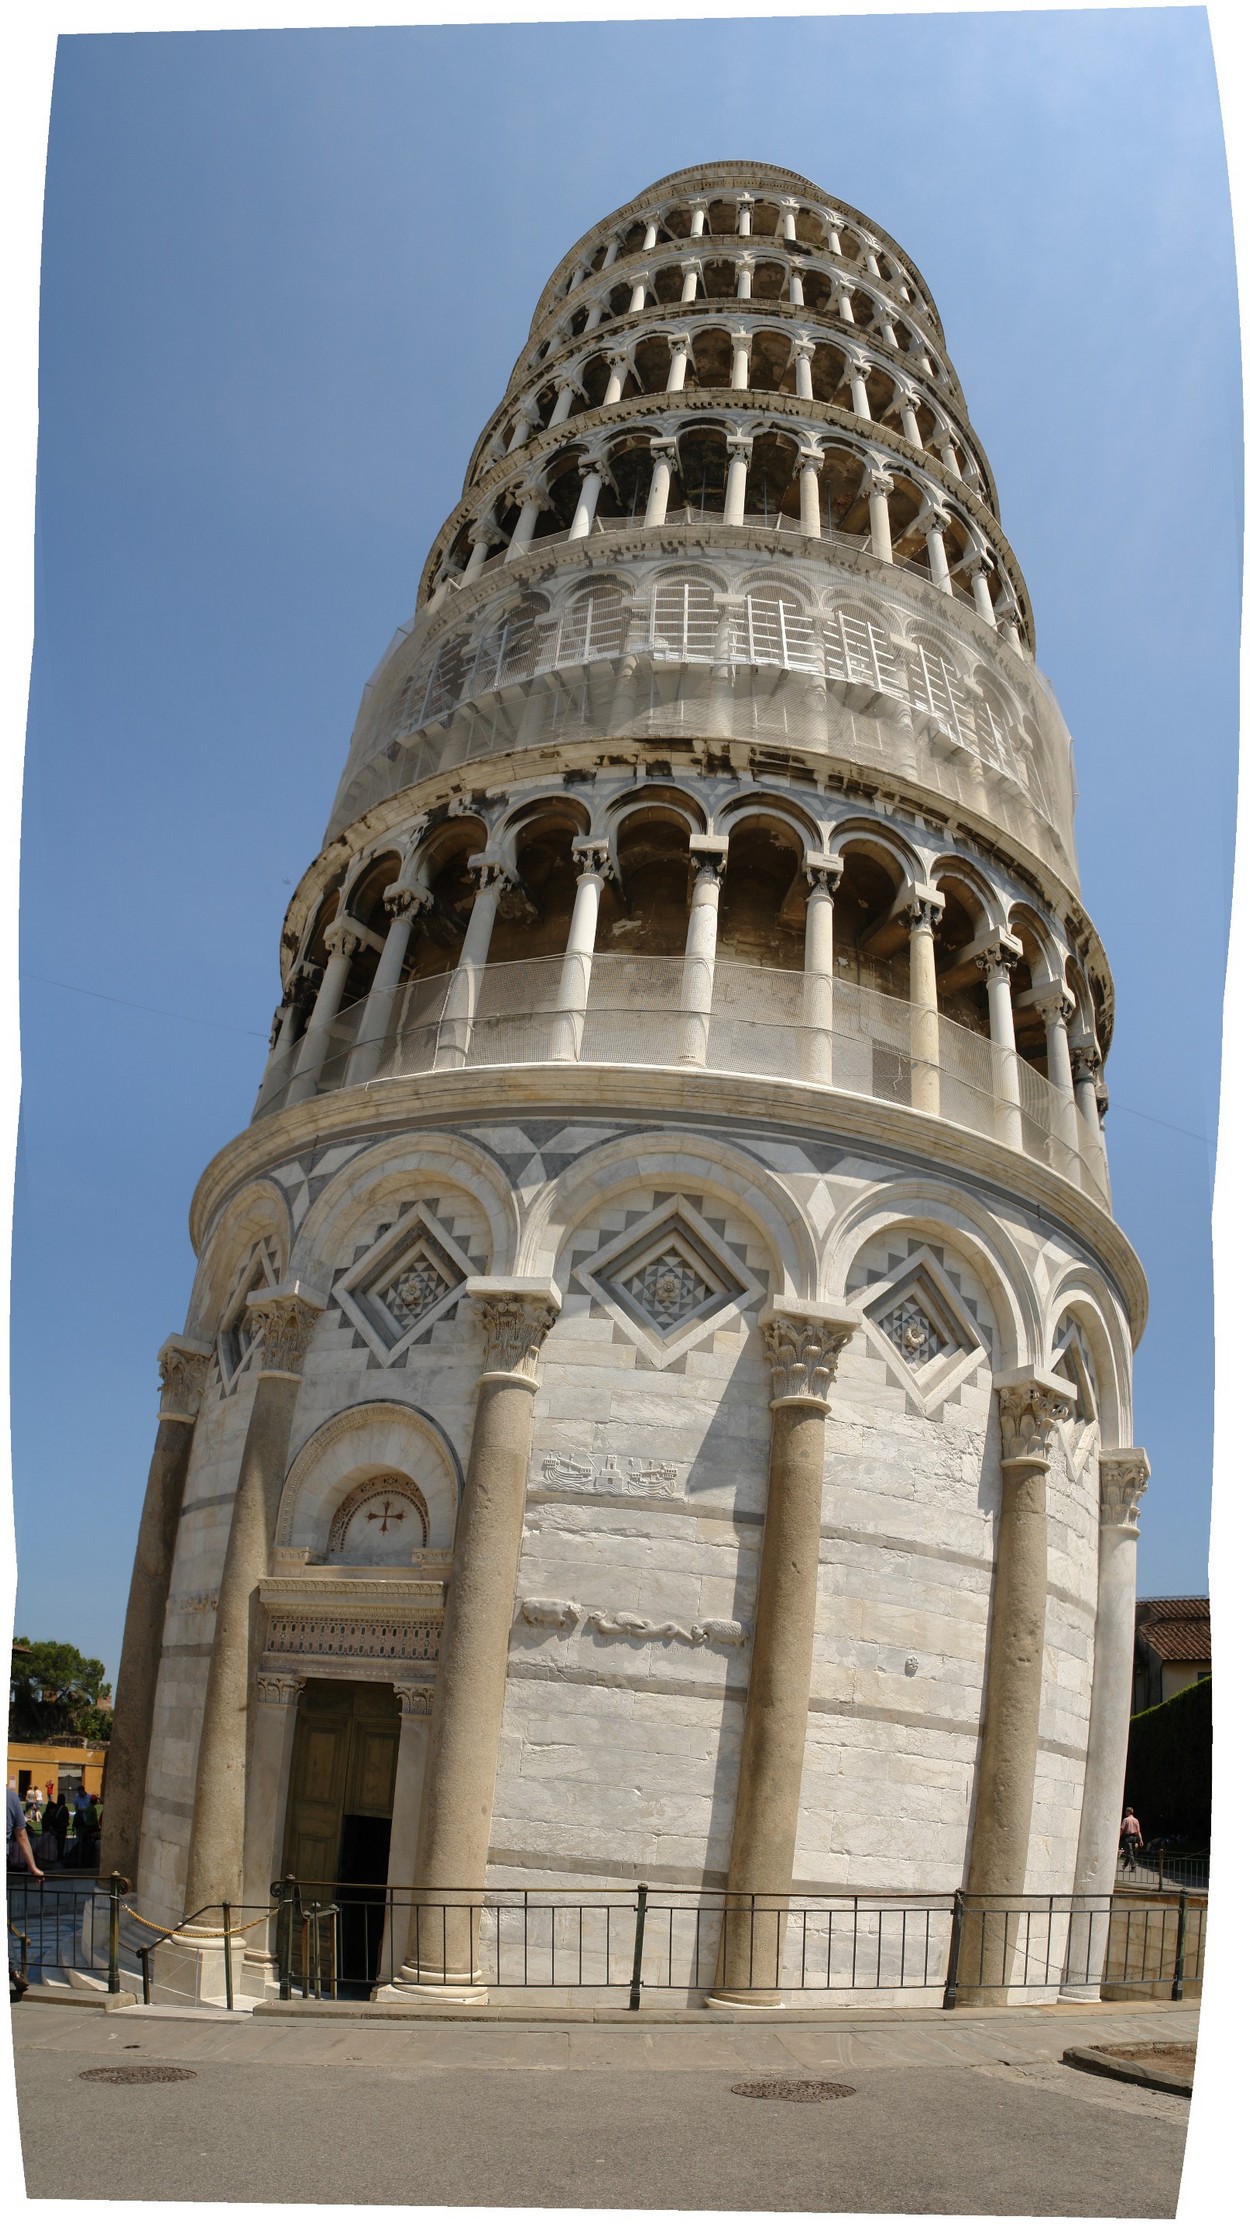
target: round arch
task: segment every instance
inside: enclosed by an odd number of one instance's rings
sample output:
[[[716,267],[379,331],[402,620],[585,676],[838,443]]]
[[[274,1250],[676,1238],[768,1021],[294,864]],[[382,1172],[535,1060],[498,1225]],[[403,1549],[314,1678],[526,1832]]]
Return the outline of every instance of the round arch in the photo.
[[[222,1313],[236,1280],[250,1253],[258,1246],[269,1246],[275,1283],[286,1280],[292,1245],[291,1215],[286,1198],[278,1183],[263,1175],[248,1183],[225,1202],[204,1240],[187,1315],[186,1334],[202,1340],[211,1340],[217,1333]]]
[[[419,1500],[426,1517],[426,1536],[413,1539],[435,1550],[451,1549],[463,1476],[461,1461],[447,1434],[425,1409],[381,1399],[345,1408],[315,1428],[290,1461],[279,1503],[274,1540],[277,1547],[304,1547],[312,1554],[325,1555],[335,1526],[347,1512],[352,1499],[371,1479],[382,1485],[389,1479]]]
[[[1000,1345],[997,1371],[1025,1365],[1045,1365],[1050,1353],[1043,1335],[1042,1309],[1027,1264],[1012,1239],[988,1210],[952,1183],[902,1178],[884,1183],[853,1201],[827,1232],[821,1255],[821,1292],[832,1302],[844,1302],[848,1276],[863,1246],[889,1229],[909,1229],[964,1254],[982,1279],[995,1316]]]
[[[315,1288],[327,1288],[345,1257],[352,1230],[371,1213],[411,1195],[414,1183],[431,1182],[453,1187],[475,1202],[486,1223],[489,1241],[488,1274],[512,1273],[519,1232],[518,1210],[511,1186],[497,1162],[468,1137],[432,1134],[420,1136],[398,1151],[393,1140],[363,1151],[333,1176],[304,1219],[293,1248],[292,1272]]]

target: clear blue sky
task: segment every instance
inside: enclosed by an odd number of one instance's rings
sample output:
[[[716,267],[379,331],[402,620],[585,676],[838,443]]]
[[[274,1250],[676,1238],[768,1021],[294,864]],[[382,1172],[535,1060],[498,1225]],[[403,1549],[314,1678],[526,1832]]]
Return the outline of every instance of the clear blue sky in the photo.
[[[249,1117],[278,986],[277,937],[290,888],[317,851],[364,679],[413,602],[420,564],[519,349],[541,284],[582,230],[660,175],[701,159],[745,155],[795,168],[868,211],[913,254],[933,288],[1038,613],[1039,653],[1076,738],[1083,887],[1118,980],[1110,1136],[1116,1209],[1150,1274],[1153,1316],[1137,1365],[1138,1434],[1155,1467],[1143,1517],[1142,1591],[1205,1591],[1211,1436],[1210,1199],[1234,811],[1241,428],[1233,254],[1218,109],[1204,14],[1186,11],[91,37],[61,42],[53,107],[45,235],[36,661],[26,768],[22,918],[24,1102],[16,1190],[13,1392],[20,1629],[73,1640],[115,1669],[137,1520],[156,1421],[156,1348],[183,1321],[192,1273],[186,1209],[203,1164]]]

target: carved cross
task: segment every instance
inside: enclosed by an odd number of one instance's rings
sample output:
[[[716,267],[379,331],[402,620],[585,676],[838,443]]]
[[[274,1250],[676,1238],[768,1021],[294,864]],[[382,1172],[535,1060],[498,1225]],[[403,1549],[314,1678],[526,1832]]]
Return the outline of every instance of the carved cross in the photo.
[[[366,1516],[367,1522],[380,1522],[380,1533],[385,1535],[391,1523],[399,1524],[405,1517],[403,1507],[394,1507],[388,1497],[381,1512],[371,1511]]]

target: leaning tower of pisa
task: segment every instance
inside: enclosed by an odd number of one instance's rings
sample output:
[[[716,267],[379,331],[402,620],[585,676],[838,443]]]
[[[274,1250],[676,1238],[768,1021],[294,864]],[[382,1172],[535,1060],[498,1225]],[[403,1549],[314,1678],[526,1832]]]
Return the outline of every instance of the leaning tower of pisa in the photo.
[[[591,227],[555,270],[420,579],[415,609],[367,683],[326,836],[282,923],[280,1010],[252,1121],[207,1167],[191,1208],[198,1267],[185,1330],[161,1349],[162,1407],[126,1628],[104,1850],[157,1921],[229,1902],[262,1908],[278,1875],[443,1893],[647,1881],[679,1892],[1064,1893],[1110,1889],[1129,1706],[1137,1501],[1149,1470],[1133,1439],[1129,1370],[1146,1309],[1142,1270],[1112,1217],[1101,1121],[1114,996],[1106,956],[1078,893],[1070,738],[1034,655],[1033,613],[933,300],[906,253],[860,212],[790,172],[740,161],[679,172]],[[397,1988],[474,1983],[406,1937],[389,1943]],[[243,1990],[273,1981],[263,1924],[242,1953]],[[751,1987],[726,1953],[719,1988]]]

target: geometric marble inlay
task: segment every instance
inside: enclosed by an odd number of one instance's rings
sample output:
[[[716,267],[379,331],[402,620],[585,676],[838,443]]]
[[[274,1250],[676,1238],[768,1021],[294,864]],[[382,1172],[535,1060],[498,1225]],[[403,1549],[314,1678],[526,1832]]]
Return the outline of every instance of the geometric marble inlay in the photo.
[[[906,1387],[909,1405],[931,1418],[975,1368],[988,1356],[983,1335],[938,1258],[926,1247],[911,1254],[889,1278],[864,1291],[864,1317],[870,1345],[885,1357],[890,1373]]]
[[[610,1241],[574,1271],[577,1278],[656,1365],[670,1365],[690,1347],[764,1293],[762,1287],[689,1200],[668,1200]]]
[[[384,1366],[393,1363],[456,1302],[473,1267],[452,1237],[421,1204],[402,1215],[334,1285],[333,1296]]]

